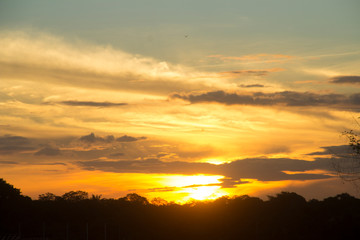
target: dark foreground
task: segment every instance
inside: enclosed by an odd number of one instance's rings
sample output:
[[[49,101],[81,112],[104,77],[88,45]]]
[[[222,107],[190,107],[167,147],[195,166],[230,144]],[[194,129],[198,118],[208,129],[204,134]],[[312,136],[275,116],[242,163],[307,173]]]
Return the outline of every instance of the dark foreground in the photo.
[[[307,201],[301,196],[295,193],[283,192],[264,201],[258,198],[243,196],[232,198],[223,197],[212,202],[194,202],[183,205],[168,203],[158,199],[150,203],[145,198],[135,194],[130,194],[124,198],[114,199],[103,199],[99,196],[88,197],[80,192],[71,192],[66,198],[65,194],[61,197],[50,195],[43,195],[42,200],[34,200],[20,195],[20,191],[13,194],[7,189],[0,185],[0,240],[7,239],[38,239],[101,240],[130,239],[164,239],[168,240],[185,239],[207,240],[218,239],[351,239],[360,239],[360,200],[347,194],[343,194],[327,198],[322,201],[314,200]]]

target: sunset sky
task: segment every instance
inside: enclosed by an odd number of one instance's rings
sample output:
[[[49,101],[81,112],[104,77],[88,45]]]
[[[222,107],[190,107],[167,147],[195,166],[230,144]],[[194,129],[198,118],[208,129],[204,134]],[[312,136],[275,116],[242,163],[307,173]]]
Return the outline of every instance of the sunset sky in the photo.
[[[191,0],[131,0],[107,1],[83,0],[44,1],[38,0],[0,0],[0,176],[35,200],[40,193],[50,192],[60,195],[73,189],[115,198],[134,192],[149,198],[160,197],[170,201],[184,202],[190,199],[211,199],[225,195],[249,195],[262,197],[282,191],[294,191],[308,198],[322,198],[345,192],[357,195],[352,185],[341,181],[334,170],[334,157],[347,151],[347,140],[341,133],[357,127],[355,119],[360,116],[360,2],[356,0]]]

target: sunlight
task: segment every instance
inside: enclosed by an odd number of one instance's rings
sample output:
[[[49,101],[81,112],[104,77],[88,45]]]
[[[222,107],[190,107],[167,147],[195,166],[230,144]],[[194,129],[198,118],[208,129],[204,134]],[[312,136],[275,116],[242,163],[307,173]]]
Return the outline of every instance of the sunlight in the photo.
[[[230,162],[231,161],[227,161],[214,158],[209,158],[211,159],[205,159],[204,162],[209,163],[216,165],[219,165]]]
[[[171,191],[171,195],[176,195],[180,196],[175,200],[180,203],[184,203],[192,199],[197,200],[208,200],[215,199],[222,196],[228,194],[220,187],[221,179],[225,176],[217,175],[206,175],[200,174],[198,175],[193,175],[189,176],[183,175],[178,175],[172,176],[167,183],[167,185],[173,186],[177,188],[177,190],[172,192]]]
[[[205,185],[221,183],[222,182],[218,179],[221,179],[225,176],[217,175],[208,175],[201,174],[197,175],[189,175],[191,176],[183,175],[178,175],[172,176],[170,180],[167,183],[168,185],[178,187],[185,187],[195,185]]]
[[[187,201],[192,199],[199,200],[210,200],[218,198],[222,196],[226,195],[226,193],[218,190],[222,189],[221,188],[221,186],[199,186],[201,187],[188,188],[183,191],[189,193],[188,197],[184,198],[184,201]]]

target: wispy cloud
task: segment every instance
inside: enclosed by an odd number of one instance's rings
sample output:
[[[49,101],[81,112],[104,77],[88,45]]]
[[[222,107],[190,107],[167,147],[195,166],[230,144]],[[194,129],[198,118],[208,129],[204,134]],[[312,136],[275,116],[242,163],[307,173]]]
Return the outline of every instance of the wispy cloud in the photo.
[[[2,31],[0,35],[0,70],[4,79],[19,79],[34,82],[40,85],[43,82],[66,85],[75,87],[104,89],[111,90],[123,90],[137,92],[162,94],[171,92],[177,89],[186,89],[191,90],[210,89],[217,85],[225,85],[212,77],[203,77],[210,74],[197,71],[189,67],[177,65],[147,57],[129,53],[107,46],[99,46],[82,43],[68,43],[61,39],[45,33],[13,32]],[[91,103],[76,101],[67,101],[62,104],[75,105],[91,105]]]

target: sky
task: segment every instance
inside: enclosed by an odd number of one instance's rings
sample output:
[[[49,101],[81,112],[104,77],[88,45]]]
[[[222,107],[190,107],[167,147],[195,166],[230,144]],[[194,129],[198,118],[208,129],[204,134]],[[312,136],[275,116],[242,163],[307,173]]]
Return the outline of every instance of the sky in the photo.
[[[343,181],[338,177],[336,165],[351,155],[346,137],[341,134],[351,129],[357,130],[360,105],[360,43],[359,16],[360,2],[356,0],[236,0],[192,0],[114,1],[76,0],[52,1],[0,0],[0,176],[35,200],[39,194],[50,192],[60,195],[72,190],[82,190],[109,198],[117,198],[135,192],[148,198],[160,197],[169,201],[182,202],[192,199],[212,199],[226,195],[247,195],[263,197],[283,191],[295,191],[308,199],[315,198],[319,199],[345,192],[358,194],[352,184]]]

